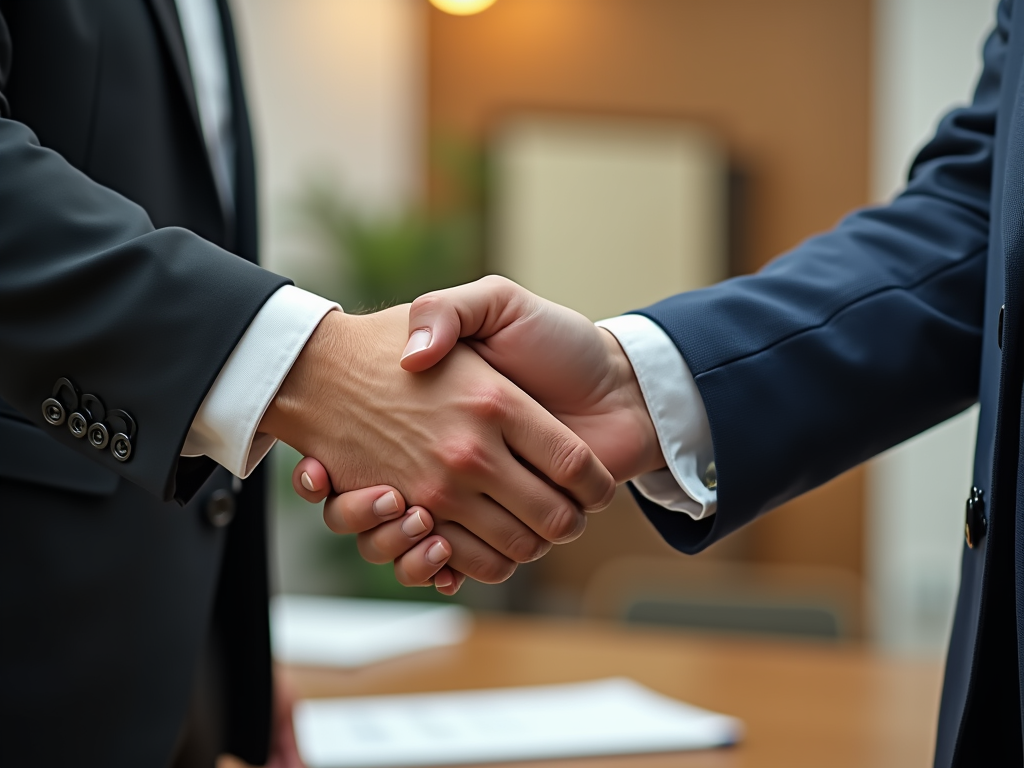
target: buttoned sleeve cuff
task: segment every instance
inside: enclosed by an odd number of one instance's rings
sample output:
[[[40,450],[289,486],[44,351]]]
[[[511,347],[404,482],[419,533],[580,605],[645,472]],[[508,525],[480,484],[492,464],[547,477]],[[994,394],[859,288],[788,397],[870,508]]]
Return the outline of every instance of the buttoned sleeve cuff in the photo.
[[[181,452],[182,456],[208,456],[240,478],[246,478],[267,454],[277,440],[256,430],[266,410],[313,331],[328,312],[340,309],[340,305],[288,284],[277,290],[261,308],[232,352],[205,398],[192,424]]]
[[[715,513],[717,502],[713,448],[706,410],[694,379],[680,351],[664,331],[650,319],[640,315],[623,315],[595,323],[614,335],[630,360],[652,419],[667,466],[663,469],[643,475],[632,481],[642,496],[667,509],[685,513],[697,521]]]

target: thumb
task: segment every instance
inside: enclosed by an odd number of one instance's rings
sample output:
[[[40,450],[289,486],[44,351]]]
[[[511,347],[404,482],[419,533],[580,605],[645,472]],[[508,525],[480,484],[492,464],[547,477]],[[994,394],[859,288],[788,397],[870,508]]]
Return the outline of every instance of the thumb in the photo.
[[[310,457],[304,457],[298,463],[292,472],[292,480],[293,488],[298,495],[307,501],[313,503],[318,503],[327,497],[332,488],[327,471],[319,461]]]
[[[411,372],[423,371],[438,363],[453,348],[460,338],[472,337],[483,340],[502,330],[524,314],[532,294],[507,278],[491,275],[471,283],[425,294],[411,303],[409,319],[409,339],[401,359],[402,368]]]

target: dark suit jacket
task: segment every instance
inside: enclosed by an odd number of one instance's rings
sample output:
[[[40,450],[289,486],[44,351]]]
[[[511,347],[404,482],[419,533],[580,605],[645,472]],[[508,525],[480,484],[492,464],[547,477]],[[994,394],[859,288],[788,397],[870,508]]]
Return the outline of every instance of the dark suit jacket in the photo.
[[[15,765],[164,765],[176,746],[198,655],[214,624],[226,648],[228,748],[253,763],[265,759],[270,699],[263,491],[258,477],[248,480],[237,498],[238,514],[227,530],[213,527],[202,512],[212,490],[232,488],[230,476],[205,459],[179,460],[179,452],[198,407],[232,349],[260,307],[285,280],[256,267],[255,166],[227,5],[221,2],[237,132],[236,218],[231,224],[220,207],[200,128],[186,54],[173,0],[0,0],[0,521],[0,665],[3,762]],[[127,463],[44,421],[41,405],[61,376],[132,416],[138,426]]]
[[[981,400],[973,483],[985,493],[987,533],[963,552],[961,585],[948,657],[937,742],[936,765],[1021,765],[1021,674],[1024,669],[1024,524],[1022,385],[1024,377],[1024,104],[1024,5],[1005,0],[999,4],[997,26],[984,47],[984,69],[971,106],[949,113],[913,165],[906,190],[889,205],[855,212],[830,232],[807,241],[759,273],[663,301],[640,312],[658,323],[678,346],[695,377],[710,419],[718,482],[718,514],[697,522],[639,499],[650,519],[672,546],[694,553],[781,503]],[[1000,307],[1005,304],[1005,320],[999,345]]]

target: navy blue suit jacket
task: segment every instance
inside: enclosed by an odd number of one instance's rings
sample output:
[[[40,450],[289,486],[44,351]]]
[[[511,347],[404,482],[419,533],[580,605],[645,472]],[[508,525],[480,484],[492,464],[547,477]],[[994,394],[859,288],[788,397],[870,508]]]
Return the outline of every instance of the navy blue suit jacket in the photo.
[[[776,506],[981,400],[973,483],[986,493],[987,533],[973,549],[964,548],[961,586],[948,656],[936,751],[936,765],[1018,765],[1022,763],[1020,681],[1024,658],[1024,553],[1024,497],[1022,399],[1024,290],[1024,5],[1001,1],[996,26],[984,47],[984,68],[971,106],[949,113],[913,165],[906,190],[888,205],[856,211],[831,231],[807,241],[756,274],[667,299],[640,312],[661,326],[678,346],[694,376],[708,412],[718,477],[718,514],[697,522],[638,497],[643,509],[668,543],[693,554]],[[1001,349],[996,336],[1000,307],[1006,305]]]

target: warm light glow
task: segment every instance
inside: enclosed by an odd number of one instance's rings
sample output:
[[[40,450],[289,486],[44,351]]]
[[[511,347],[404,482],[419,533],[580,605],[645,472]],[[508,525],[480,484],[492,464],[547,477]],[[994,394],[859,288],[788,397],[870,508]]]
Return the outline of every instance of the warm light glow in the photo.
[[[429,0],[433,5],[439,9],[448,13],[456,15],[469,15],[481,12],[493,4],[496,0]]]

